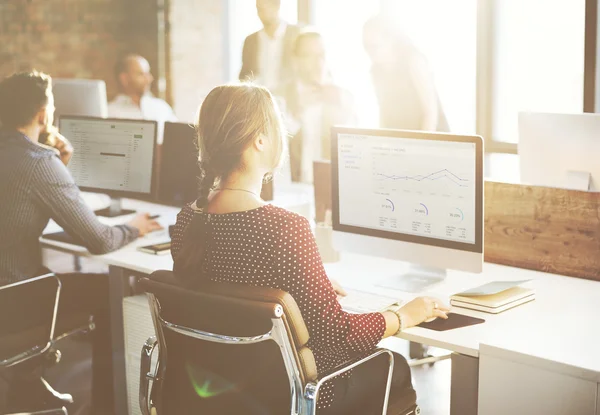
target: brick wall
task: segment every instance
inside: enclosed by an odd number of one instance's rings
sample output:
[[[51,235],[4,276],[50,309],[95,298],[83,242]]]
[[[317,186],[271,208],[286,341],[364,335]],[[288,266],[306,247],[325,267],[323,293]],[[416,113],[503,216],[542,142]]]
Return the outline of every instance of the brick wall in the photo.
[[[157,78],[158,45],[157,0],[0,0],[0,79],[16,71],[35,69],[46,72],[54,77],[100,79],[106,80],[109,100],[119,91],[113,73],[114,64],[118,56],[130,52],[140,53],[148,59]],[[223,17],[225,0],[168,0],[168,53],[167,74],[168,96],[179,118],[184,121],[191,122],[201,101],[214,86],[224,81],[225,50],[223,34]],[[155,84],[152,89],[157,93]]]
[[[17,71],[35,68],[48,73],[55,77],[104,79],[107,83],[109,99],[117,92],[117,86],[113,74],[114,63],[119,55],[129,52],[138,52],[147,57],[153,67],[157,61],[156,42],[157,32],[156,15],[156,5],[154,0],[0,0],[0,78]]]

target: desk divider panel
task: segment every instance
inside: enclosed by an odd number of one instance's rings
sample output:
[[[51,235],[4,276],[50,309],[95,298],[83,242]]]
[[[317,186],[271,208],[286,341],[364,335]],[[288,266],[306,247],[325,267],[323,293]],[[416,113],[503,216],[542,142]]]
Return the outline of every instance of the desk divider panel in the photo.
[[[491,182],[485,182],[484,255],[487,262],[600,281],[600,193],[588,192],[514,184]]]

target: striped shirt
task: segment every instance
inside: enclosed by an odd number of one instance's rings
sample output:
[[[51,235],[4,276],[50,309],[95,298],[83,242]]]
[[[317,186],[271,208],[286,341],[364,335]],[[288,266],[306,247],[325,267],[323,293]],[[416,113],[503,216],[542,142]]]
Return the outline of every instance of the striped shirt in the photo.
[[[0,131],[0,286],[37,276],[42,268],[41,252],[39,238],[51,218],[69,234],[84,242],[87,249],[93,254],[103,254],[117,249],[137,238],[139,230],[126,225],[112,227],[101,224],[91,209],[84,203],[79,190],[68,170],[61,161],[54,150],[42,146],[32,141],[24,135],[15,131]]]

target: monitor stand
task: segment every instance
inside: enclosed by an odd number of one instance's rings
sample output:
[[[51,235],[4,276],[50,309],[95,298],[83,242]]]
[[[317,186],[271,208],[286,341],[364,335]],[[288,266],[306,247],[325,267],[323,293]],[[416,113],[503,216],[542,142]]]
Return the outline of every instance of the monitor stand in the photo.
[[[392,289],[392,290],[413,293],[420,293],[426,290],[432,286],[445,280],[447,273],[446,269],[431,267],[425,267],[411,264],[408,270],[403,274],[396,276],[382,278],[374,284],[378,287]]]
[[[109,207],[95,211],[96,216],[108,217],[110,218],[122,216],[129,215],[136,212],[135,210],[125,209],[122,208],[122,202],[121,198],[111,198]]]

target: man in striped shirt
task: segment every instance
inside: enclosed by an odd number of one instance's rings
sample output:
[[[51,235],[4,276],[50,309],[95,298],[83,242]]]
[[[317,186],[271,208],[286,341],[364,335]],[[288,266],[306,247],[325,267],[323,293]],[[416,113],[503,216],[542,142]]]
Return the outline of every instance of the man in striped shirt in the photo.
[[[31,278],[47,272],[42,263],[39,238],[51,218],[67,232],[83,242],[92,254],[101,254],[116,250],[140,236],[161,227],[146,214],[140,214],[126,225],[108,226],[101,224],[91,209],[84,203],[79,190],[66,167],[73,150],[69,142],[52,127],[54,108],[50,76],[36,72],[14,74],[0,83],[0,286]],[[110,352],[110,339],[107,321],[108,287],[106,275],[72,274],[59,276],[62,284],[58,320],[59,328],[62,318],[74,313],[94,314],[97,329],[94,334],[94,372],[101,361],[108,362],[101,352]],[[20,395],[28,405],[37,399],[41,406],[59,406],[73,399],[68,395],[55,393],[42,378],[17,373],[11,381],[10,404],[16,412],[20,412]],[[110,374],[104,378],[104,386],[109,389]],[[96,386],[101,387],[103,382],[98,379]],[[43,138],[47,145],[39,144]]]

